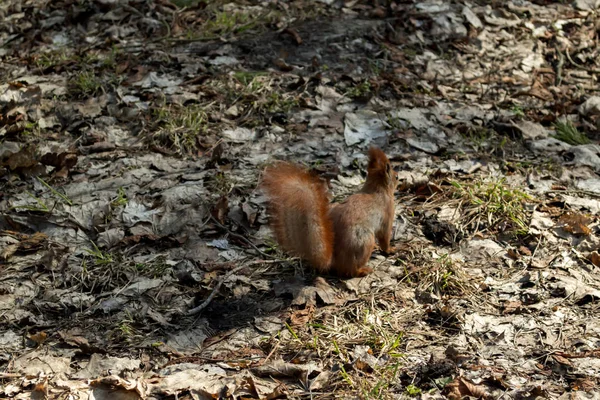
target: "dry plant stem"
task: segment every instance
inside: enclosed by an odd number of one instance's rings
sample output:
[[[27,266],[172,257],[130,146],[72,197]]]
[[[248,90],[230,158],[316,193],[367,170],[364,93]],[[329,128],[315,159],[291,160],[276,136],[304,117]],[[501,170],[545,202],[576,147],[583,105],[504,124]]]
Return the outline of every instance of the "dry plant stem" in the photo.
[[[533,252],[529,264],[528,262],[528,267],[531,267],[533,264],[534,259],[539,247],[543,237],[544,236],[540,235],[537,243],[535,248]]]
[[[200,313],[203,309],[207,307],[218,292],[222,284],[233,274],[245,267],[249,267],[254,265],[265,264],[273,264],[275,263],[291,261],[290,259],[285,259],[281,260],[277,259],[278,260],[260,260],[254,261],[247,263],[243,263],[239,265],[225,274],[219,281],[215,286],[213,290],[206,300],[203,303],[187,312],[187,315],[194,315]]]
[[[550,193],[571,194],[578,194],[593,197],[600,197],[599,193],[582,190],[573,190],[567,189],[569,190],[549,190],[545,193]]]
[[[599,73],[600,71],[599,69],[592,68],[588,68],[575,62],[571,57],[570,53],[569,53],[568,49],[566,50],[565,51],[565,55],[566,54],[569,61],[573,66],[579,69],[595,74]]]
[[[556,46],[556,50],[558,54],[559,60],[556,67],[556,71],[555,84],[559,86],[562,82],[563,78],[562,76],[564,63],[565,58],[558,48],[558,46]]]
[[[278,348],[281,342],[278,339],[275,345],[271,351],[264,360],[261,361],[257,364],[260,366],[264,365]]]
[[[9,373],[0,373],[0,379],[18,378],[22,377],[22,375],[21,374]]]

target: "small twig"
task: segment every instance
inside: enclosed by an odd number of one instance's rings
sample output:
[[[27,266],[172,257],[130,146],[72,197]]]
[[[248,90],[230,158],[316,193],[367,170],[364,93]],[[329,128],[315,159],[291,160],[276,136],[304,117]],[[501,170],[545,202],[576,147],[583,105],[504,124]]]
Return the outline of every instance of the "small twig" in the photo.
[[[592,192],[593,191],[579,190],[574,190],[569,189],[565,190],[549,190],[544,193],[549,193],[570,194],[580,194],[592,197],[600,197],[600,193]]]
[[[554,354],[561,356],[561,357],[574,359],[579,358],[590,358],[594,357],[595,358],[600,357],[600,349],[594,349],[592,350],[584,351],[581,353],[577,354],[567,353],[560,351],[555,351]]]
[[[257,247],[257,246],[244,236],[233,232],[230,230],[225,226],[218,221],[215,217],[211,215],[210,219],[219,227],[224,230],[230,235],[238,238],[241,239],[247,243],[264,257],[272,259],[276,259],[277,258],[264,252]]]
[[[187,315],[194,315],[200,313],[203,309],[207,307],[218,292],[221,286],[231,275],[245,267],[250,265],[248,264],[242,263],[224,275],[215,286],[213,290],[206,300],[198,306],[188,311]]]
[[[243,263],[239,265],[225,274],[219,281],[215,286],[213,290],[206,300],[203,303],[187,312],[188,315],[194,315],[200,313],[203,309],[207,307],[218,292],[222,284],[232,275],[243,268],[261,264],[272,264],[276,263],[292,261],[294,259],[279,259],[275,260],[258,260],[247,263]]]
[[[563,77],[562,76],[565,57],[564,56],[557,46],[556,45],[556,50],[558,54],[558,62],[556,66],[555,81],[555,85],[559,86],[562,82]]]
[[[273,348],[264,360],[260,361],[258,364],[259,366],[263,366],[269,359],[277,349],[279,347],[280,343],[280,341],[278,340]]]
[[[22,374],[10,373],[4,373],[0,372],[0,379],[11,378],[16,378],[23,377],[23,375]]]
[[[572,59],[568,49],[566,49],[565,52],[570,63],[575,67],[584,71],[596,74],[600,72],[600,70],[599,69],[591,68],[586,67],[577,63]]]
[[[533,252],[530,260],[528,264],[528,267],[531,267],[533,264],[534,259],[540,245],[543,235],[540,235],[537,243],[535,248]]]

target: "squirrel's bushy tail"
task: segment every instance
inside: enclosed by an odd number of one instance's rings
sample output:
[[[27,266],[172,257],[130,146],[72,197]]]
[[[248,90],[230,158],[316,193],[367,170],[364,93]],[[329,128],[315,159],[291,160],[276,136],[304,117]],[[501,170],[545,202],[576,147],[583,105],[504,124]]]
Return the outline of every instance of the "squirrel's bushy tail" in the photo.
[[[334,236],[333,226],[329,213],[329,203],[325,183],[301,167],[286,162],[279,162],[266,168],[264,172],[261,185],[269,199],[269,209],[271,224],[279,244],[285,251],[292,255],[297,256],[307,261],[320,272],[327,272],[332,265]]]

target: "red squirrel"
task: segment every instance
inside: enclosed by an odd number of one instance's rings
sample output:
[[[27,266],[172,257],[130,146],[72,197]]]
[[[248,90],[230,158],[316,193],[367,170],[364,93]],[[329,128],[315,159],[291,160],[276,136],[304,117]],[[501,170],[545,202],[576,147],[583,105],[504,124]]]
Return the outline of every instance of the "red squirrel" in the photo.
[[[341,277],[362,277],[372,272],[372,268],[366,266],[375,246],[376,238],[383,253],[389,253],[393,222],[395,217],[394,192],[398,182],[397,172],[393,169],[389,160],[382,150],[371,146],[369,150],[369,158],[366,182],[359,192],[350,196],[344,202],[330,204],[327,194],[327,185],[314,174],[299,166],[285,162],[279,162],[265,169],[261,185],[269,199],[268,206],[272,225],[277,241],[283,250],[308,262],[320,273],[334,272]]]

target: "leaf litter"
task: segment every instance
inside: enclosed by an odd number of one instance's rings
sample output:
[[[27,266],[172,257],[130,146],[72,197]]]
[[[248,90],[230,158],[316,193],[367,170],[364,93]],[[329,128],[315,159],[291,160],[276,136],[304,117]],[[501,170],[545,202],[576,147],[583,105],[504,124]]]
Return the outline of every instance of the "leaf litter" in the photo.
[[[598,303],[600,299],[599,160],[596,23],[598,4],[592,1],[558,2],[309,2],[99,1],[22,2],[10,0],[0,4],[0,214],[0,391],[4,397],[153,398],[534,398],[589,398],[600,384]],[[264,198],[255,188],[263,166],[277,158],[305,163],[327,179],[336,200],[357,189],[364,178],[365,150],[370,143],[382,146],[400,173],[394,241],[399,250],[388,258],[376,252],[369,262],[376,272],[363,278],[345,280],[317,275],[279,251],[267,227]]]

